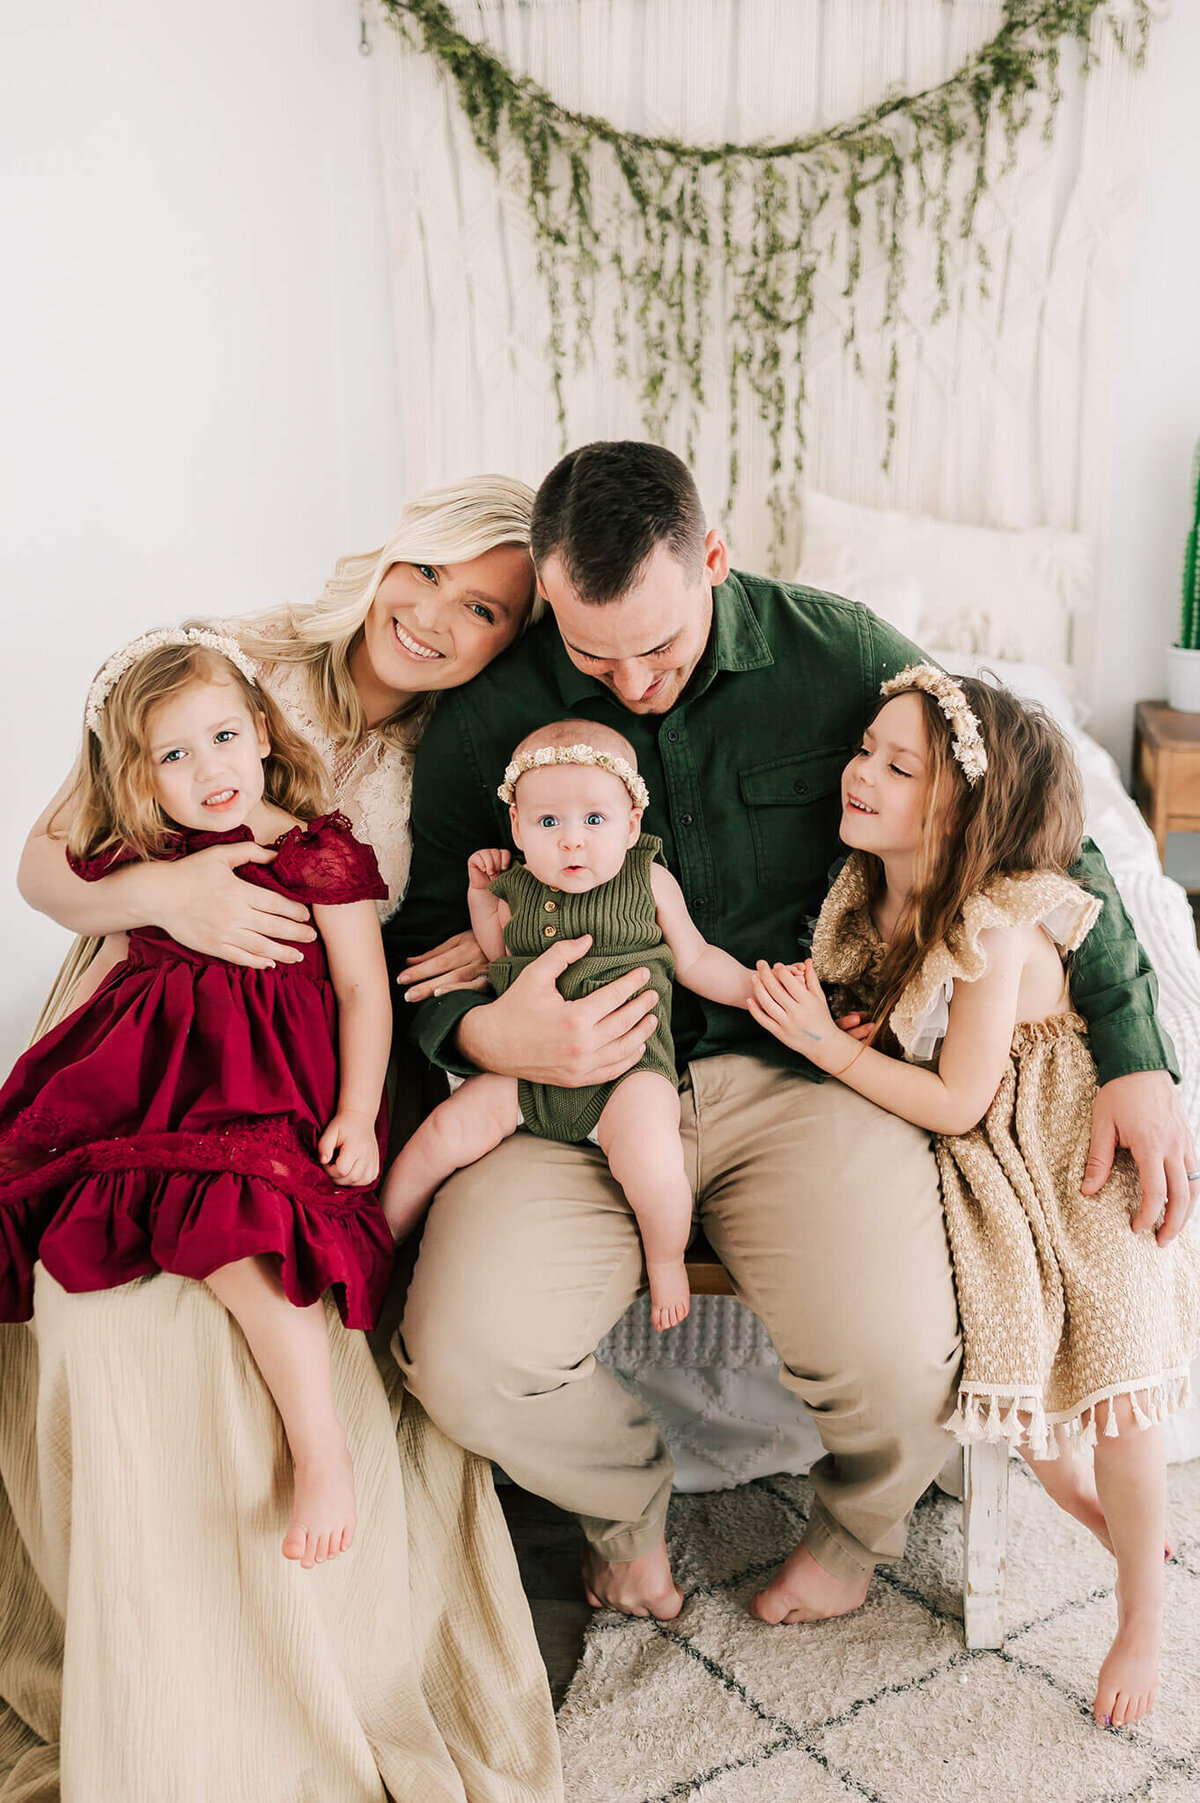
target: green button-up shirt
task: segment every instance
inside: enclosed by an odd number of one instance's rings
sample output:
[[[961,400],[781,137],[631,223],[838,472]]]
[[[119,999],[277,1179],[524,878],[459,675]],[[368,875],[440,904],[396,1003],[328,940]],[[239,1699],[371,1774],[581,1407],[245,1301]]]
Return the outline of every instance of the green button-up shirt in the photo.
[[[412,870],[407,899],[386,932],[392,966],[468,926],[466,861],[477,848],[510,845],[508,815],[495,792],[515,745],[536,727],[567,717],[607,723],[631,740],[651,797],[642,829],[659,837],[699,930],[741,961],[793,961],[825,894],[829,868],[839,854],[840,777],[887,677],[923,657],[918,648],[858,603],[733,572],[714,592],[713,620],[706,649],[679,703],[666,715],[635,715],[569,658],[549,616],[471,683],[442,697],[416,757],[412,811]],[[1101,1082],[1135,1070],[1167,1068],[1177,1075],[1172,1045],[1156,1021],[1157,983],[1098,851],[1088,841],[1073,873],[1106,902],[1101,917],[1072,962],[1073,1001],[1087,1021]],[[705,1000],[676,985],[672,1024],[679,1063],[736,1049],[817,1075],[806,1061],[759,1028],[746,1012]],[[488,997],[462,992],[426,1001],[415,1012],[414,1035],[429,1058],[449,1071],[470,1074],[454,1043],[458,1020]]]

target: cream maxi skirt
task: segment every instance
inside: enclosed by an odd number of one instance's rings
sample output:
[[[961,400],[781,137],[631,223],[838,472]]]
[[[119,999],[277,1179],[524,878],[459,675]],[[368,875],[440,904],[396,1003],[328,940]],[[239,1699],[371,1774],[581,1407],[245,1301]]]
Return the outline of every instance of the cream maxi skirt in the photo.
[[[106,1292],[69,1296],[38,1267],[34,1322],[0,1330],[0,1798],[6,1803],[337,1803],[552,1803],[563,1793],[547,1684],[487,1463],[449,1443],[398,1384],[388,1396],[363,1334],[347,1332],[329,1309],[336,1394],[355,1463],[360,1524],[352,1551],[307,1573],[279,1552],[289,1513],[290,1466],[278,1416],[237,1329],[205,1286],[165,1275]]]

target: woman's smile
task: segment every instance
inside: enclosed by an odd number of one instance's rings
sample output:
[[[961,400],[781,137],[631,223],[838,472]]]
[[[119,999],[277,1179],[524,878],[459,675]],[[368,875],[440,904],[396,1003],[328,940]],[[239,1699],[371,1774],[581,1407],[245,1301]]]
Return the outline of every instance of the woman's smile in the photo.
[[[400,646],[409,654],[423,661],[429,661],[441,659],[445,654],[418,638],[403,626],[398,617],[393,617],[393,632]]]

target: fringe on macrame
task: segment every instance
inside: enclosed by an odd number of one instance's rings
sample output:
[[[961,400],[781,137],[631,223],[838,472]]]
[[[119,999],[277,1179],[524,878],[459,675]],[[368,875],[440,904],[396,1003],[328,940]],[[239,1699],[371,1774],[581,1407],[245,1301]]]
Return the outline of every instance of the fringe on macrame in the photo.
[[[1136,1426],[1141,1430],[1165,1421],[1168,1417],[1192,1404],[1190,1370],[1185,1366],[1171,1372],[1110,1387],[1087,1397],[1069,1412],[1047,1413],[1040,1390],[1017,1391],[991,1386],[963,1386],[947,1429],[960,1441],[1005,1442],[1015,1450],[1027,1450],[1034,1458],[1055,1459],[1061,1455],[1070,1456],[1095,1446],[1099,1436],[1114,1437],[1120,1433],[1115,1399],[1128,1396]]]

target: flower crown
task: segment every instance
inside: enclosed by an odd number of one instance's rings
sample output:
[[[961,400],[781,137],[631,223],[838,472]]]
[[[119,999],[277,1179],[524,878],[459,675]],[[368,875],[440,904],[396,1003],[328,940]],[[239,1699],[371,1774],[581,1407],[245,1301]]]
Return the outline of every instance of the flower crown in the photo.
[[[916,689],[929,693],[953,729],[953,755],[959,763],[969,786],[973,787],[987,770],[988,761],[978,719],[968,704],[964,691],[954,679],[929,663],[911,666],[883,683],[880,692],[884,697]]]
[[[567,746],[545,746],[517,756],[506,767],[503,783],[498,787],[497,793],[500,799],[510,806],[514,801],[516,782],[521,775],[533,769],[554,765],[582,765],[599,767],[614,775],[624,784],[635,806],[645,809],[649,803],[649,792],[643,779],[624,757],[597,751],[585,742]]]
[[[127,672],[152,651],[165,646],[202,646],[223,656],[236,666],[252,685],[257,686],[257,674],[253,664],[233,638],[207,628],[183,627],[157,630],[138,637],[112,656],[101,669],[90,688],[85,709],[85,725],[98,736],[104,707],[113,689]]]

